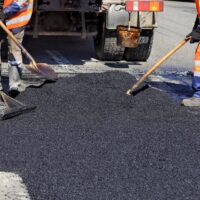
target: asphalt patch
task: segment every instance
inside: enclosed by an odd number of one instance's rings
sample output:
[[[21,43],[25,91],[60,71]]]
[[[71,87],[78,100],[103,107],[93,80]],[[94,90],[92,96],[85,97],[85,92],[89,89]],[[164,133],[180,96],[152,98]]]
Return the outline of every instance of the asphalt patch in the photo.
[[[59,80],[55,83],[44,85],[41,89],[31,88],[16,98],[28,105],[37,105],[36,111],[0,123],[0,171],[7,172],[14,172],[22,177],[32,199],[43,200],[64,200],[68,199],[89,200],[99,199],[106,200],[147,200],[164,199],[189,200],[199,199],[200,157],[200,133],[199,122],[200,116],[199,111],[182,107],[163,93],[150,88],[139,93],[135,96],[127,96],[126,91],[135,80],[131,75],[119,72],[109,72],[101,74],[81,74],[74,77]]]

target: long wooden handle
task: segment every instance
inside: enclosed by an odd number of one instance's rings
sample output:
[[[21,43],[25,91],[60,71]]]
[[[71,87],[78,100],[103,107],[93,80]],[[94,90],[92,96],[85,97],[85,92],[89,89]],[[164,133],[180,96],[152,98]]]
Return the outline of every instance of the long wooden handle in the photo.
[[[131,95],[134,91],[138,89],[141,84],[145,81],[147,77],[153,73],[156,69],[160,67],[160,65],[164,62],[171,56],[179,49],[188,42],[191,38],[192,37],[187,37],[189,38],[186,38],[180,42],[177,46],[168,53],[159,61],[153,66],[140,78],[138,82],[131,87],[132,88],[127,91],[127,95]]]
[[[34,66],[36,66],[36,62],[32,56],[30,54],[23,46],[16,38],[11,31],[7,28],[5,24],[0,20],[0,26],[8,35],[15,43],[22,51],[23,54],[28,58],[30,62],[32,62]]]

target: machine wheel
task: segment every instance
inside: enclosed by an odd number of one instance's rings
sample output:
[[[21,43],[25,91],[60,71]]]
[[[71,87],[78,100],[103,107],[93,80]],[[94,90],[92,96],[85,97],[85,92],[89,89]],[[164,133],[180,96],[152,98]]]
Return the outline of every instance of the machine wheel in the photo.
[[[98,31],[98,35],[94,38],[94,44],[96,56],[98,59],[103,60],[118,61],[123,59],[125,48],[117,45],[117,35],[116,30],[107,30],[105,27],[105,18],[102,14],[99,19]]]
[[[128,61],[147,61],[147,60],[149,57],[151,52],[153,41],[154,30],[152,29],[146,29],[142,30],[139,40],[139,45],[135,48],[126,48],[125,53],[125,59]]]

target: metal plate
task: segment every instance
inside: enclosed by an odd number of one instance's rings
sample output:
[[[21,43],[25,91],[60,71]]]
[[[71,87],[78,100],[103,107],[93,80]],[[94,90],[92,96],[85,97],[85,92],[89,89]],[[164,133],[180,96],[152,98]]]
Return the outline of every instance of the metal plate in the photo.
[[[111,5],[108,11],[106,25],[107,29],[117,29],[115,28],[119,25],[127,26],[128,24],[129,19],[129,15],[124,6],[118,5]],[[153,19],[153,13],[151,12],[132,12],[131,17],[131,26],[145,28],[151,28],[155,27],[155,22]]]
[[[86,11],[97,11],[98,9],[97,5],[96,4],[96,0],[61,0],[44,0],[42,3],[38,3],[38,8],[39,10],[50,11]]]

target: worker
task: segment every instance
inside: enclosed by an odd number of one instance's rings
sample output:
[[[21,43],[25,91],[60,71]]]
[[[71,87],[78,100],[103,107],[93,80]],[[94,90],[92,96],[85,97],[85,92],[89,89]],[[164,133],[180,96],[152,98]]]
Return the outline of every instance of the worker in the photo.
[[[195,57],[195,61],[193,71],[194,69],[194,75],[192,83],[192,87],[194,91],[194,93],[192,97],[183,100],[182,103],[184,106],[188,106],[192,107],[195,106],[200,107],[200,0],[196,0],[196,2],[197,16],[196,21],[191,34],[190,33],[191,38],[190,43],[198,43],[196,50]]]
[[[33,0],[1,0],[2,5],[3,5],[0,9],[0,19],[5,23],[7,27],[14,35],[20,43],[22,43],[24,35],[25,28],[29,21],[30,21],[33,10]],[[12,96],[16,96],[20,91],[22,71],[22,53],[19,47],[8,37],[8,61],[9,83],[9,94]]]

